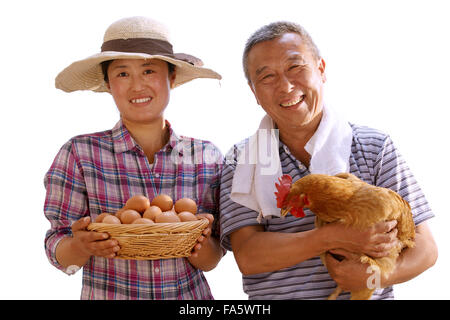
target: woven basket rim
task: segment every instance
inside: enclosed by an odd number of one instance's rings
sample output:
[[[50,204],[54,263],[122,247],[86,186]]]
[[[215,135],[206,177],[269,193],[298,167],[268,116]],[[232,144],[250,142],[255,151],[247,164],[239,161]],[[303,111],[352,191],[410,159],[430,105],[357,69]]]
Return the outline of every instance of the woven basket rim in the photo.
[[[120,259],[150,260],[172,258],[188,257],[198,237],[209,224],[209,220],[205,218],[201,218],[195,221],[168,223],[156,223],[151,225],[143,224],[120,224],[92,223],[88,225],[87,229],[91,231],[109,233],[112,239],[116,239],[121,247],[115,258]]]
[[[93,222],[88,225],[99,225],[122,226],[126,227],[127,226],[137,226],[135,225],[143,226],[152,227],[173,225],[176,226],[191,224],[199,224],[199,222],[203,222],[203,220],[209,222],[207,218],[198,218],[197,220],[193,221],[176,222],[160,223],[162,222],[151,224],[119,224],[103,223]]]
[[[133,233],[134,230],[140,234],[145,233],[157,233],[158,231],[162,231],[162,233],[170,233],[171,231],[182,232],[187,232],[200,226],[204,228],[209,224],[209,220],[205,218],[200,218],[195,221],[176,222],[166,223],[144,224],[118,224],[98,223],[94,222],[89,224],[87,228],[89,230],[96,231],[101,229],[101,232],[108,232],[108,229],[113,230],[116,232]]]

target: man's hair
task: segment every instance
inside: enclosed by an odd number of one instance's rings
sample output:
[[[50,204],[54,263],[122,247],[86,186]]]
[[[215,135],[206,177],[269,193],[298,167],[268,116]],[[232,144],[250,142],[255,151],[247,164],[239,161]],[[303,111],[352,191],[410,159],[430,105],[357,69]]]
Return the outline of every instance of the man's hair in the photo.
[[[248,73],[248,55],[251,49],[257,44],[261,42],[268,41],[278,38],[287,33],[295,33],[299,34],[302,39],[308,47],[311,52],[315,58],[320,59],[321,57],[319,50],[313,41],[311,37],[307,31],[301,26],[295,23],[291,22],[284,21],[274,22],[264,26],[259,29],[250,36],[246,43],[243,56],[243,68],[247,81],[251,81]]]

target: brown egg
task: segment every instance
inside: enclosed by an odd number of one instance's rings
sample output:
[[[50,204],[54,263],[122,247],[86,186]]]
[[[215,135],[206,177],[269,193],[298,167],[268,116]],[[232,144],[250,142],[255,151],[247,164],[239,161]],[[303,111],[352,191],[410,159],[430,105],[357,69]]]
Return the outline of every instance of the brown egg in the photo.
[[[184,198],[177,200],[175,204],[175,211],[178,213],[185,211],[192,212],[190,213],[196,214],[197,212],[197,206],[194,200],[193,200],[189,198]]]
[[[102,223],[103,219],[107,216],[112,214],[108,213],[104,212],[105,213],[102,213],[95,218],[95,223]]]
[[[146,197],[142,195],[135,195],[127,200],[126,204],[125,204],[124,208],[131,209],[132,209],[141,213],[143,213],[149,206],[150,208],[150,200]]]
[[[196,216],[192,213],[188,211],[183,211],[179,213],[178,212],[178,216],[182,222],[190,221],[194,221],[198,220]]]
[[[128,209],[124,207],[120,209],[115,213],[115,216],[120,219],[121,217],[122,212]]]
[[[131,209],[127,209],[121,213],[120,219],[123,224],[130,224],[135,220],[142,217],[141,216],[140,213],[136,211]]]
[[[151,201],[151,205],[153,206],[154,205],[159,207],[163,212],[171,210],[173,206],[173,201],[171,197],[165,194],[161,194],[157,196]]]
[[[174,211],[165,211],[158,215],[155,220],[156,223],[164,223],[181,222],[180,218],[177,215]]]
[[[151,220],[155,221],[156,216],[162,213],[162,210],[157,206],[150,206],[148,209],[147,208],[143,214],[143,218],[151,219]]]
[[[102,222],[104,223],[113,224],[121,224],[121,223],[120,219],[113,215],[109,215],[105,217],[104,218]]]
[[[131,223],[134,224],[154,224],[155,222],[153,220],[145,218],[139,218],[135,220]]]

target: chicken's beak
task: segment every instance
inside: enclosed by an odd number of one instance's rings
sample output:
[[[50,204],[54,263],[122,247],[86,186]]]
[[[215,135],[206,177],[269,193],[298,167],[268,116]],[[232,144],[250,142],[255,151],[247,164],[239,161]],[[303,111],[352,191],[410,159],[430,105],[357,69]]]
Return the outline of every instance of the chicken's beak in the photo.
[[[290,207],[286,208],[282,208],[280,214],[281,212],[281,217],[285,217],[290,211],[292,208]]]

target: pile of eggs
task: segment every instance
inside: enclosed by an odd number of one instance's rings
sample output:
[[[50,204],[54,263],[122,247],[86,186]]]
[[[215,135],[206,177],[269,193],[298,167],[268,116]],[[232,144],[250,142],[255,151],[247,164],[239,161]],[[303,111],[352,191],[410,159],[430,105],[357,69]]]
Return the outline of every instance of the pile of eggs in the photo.
[[[197,220],[197,206],[194,200],[187,198],[183,198],[176,201],[175,204],[170,196],[164,194],[160,194],[151,201],[146,197],[142,195],[136,195],[128,199],[125,205],[114,214],[110,213],[102,213],[96,217],[95,222],[97,223],[120,224],[148,224],[163,223],[178,222],[193,221]]]

